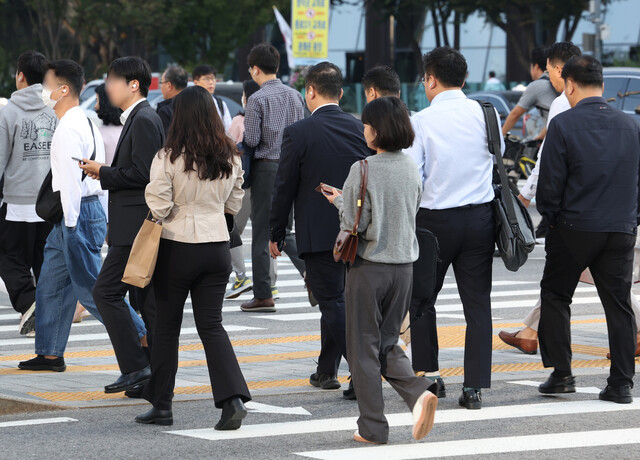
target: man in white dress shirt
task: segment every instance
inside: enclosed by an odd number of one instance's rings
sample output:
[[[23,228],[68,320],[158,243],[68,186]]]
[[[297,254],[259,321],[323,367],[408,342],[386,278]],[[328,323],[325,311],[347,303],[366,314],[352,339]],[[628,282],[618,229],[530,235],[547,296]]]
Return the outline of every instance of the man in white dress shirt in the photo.
[[[62,208],[62,219],[54,225],[46,243],[40,279],[36,291],[36,332],[35,351],[38,357],[19,363],[19,368],[29,370],[45,370],[61,372],[67,369],[63,358],[77,301],[97,318],[101,319],[92,296],[92,289],[101,266],[101,250],[106,234],[106,215],[98,197],[104,193],[99,182],[86,176],[78,167],[78,159],[94,157],[96,161],[104,162],[105,153],[103,140],[98,129],[87,117],[79,106],[79,95],[82,89],[84,78],[83,69],[71,59],[50,62],[43,84],[42,99],[45,104],[54,110],[59,122],[52,140],[50,155],[53,191],[59,191]]]
[[[551,81],[556,91],[563,93],[555,99],[550,108],[547,126],[555,116],[572,108],[564,92],[565,84],[562,73],[565,63],[572,57],[581,55],[580,49],[571,42],[558,42],[547,49],[548,62],[547,67]],[[500,331],[499,336],[503,342],[518,349],[527,354],[536,354],[538,347],[538,328],[540,317],[540,311],[541,301],[539,300],[523,321],[526,327],[521,330],[512,333],[505,331]],[[537,163],[521,192],[519,197],[526,207],[535,198],[537,187],[539,170],[544,146],[544,142],[539,151]],[[634,294],[631,294],[631,304],[636,316],[638,330],[640,330],[640,305]],[[637,344],[636,357],[640,354],[640,348]]]
[[[413,145],[407,152],[416,161],[423,179],[423,197],[417,217],[417,226],[429,230],[437,237],[440,249],[435,292],[432,298],[421,305],[412,304],[411,339],[413,370],[438,381],[440,398],[445,395],[443,382],[439,374],[435,303],[448,269],[452,264],[467,323],[464,363],[465,376],[459,404],[468,409],[481,409],[481,389],[490,387],[492,342],[491,294],[493,256],[495,244],[492,202],[495,196],[492,184],[493,158],[488,149],[486,125],[482,109],[477,102],[467,98],[462,91],[467,71],[466,61],[458,51],[447,47],[439,47],[424,56],[424,74],[423,83],[431,106],[411,117],[416,137]],[[425,315],[415,319],[416,308],[425,308]]]

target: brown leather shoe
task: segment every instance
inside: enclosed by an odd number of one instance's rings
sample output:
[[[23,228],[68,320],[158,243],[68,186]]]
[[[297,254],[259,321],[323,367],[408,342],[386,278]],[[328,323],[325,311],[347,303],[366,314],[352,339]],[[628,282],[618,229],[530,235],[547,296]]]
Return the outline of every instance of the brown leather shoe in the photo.
[[[637,344],[634,357],[640,357],[640,340],[637,340]],[[607,359],[611,359],[611,354],[609,353],[607,353],[606,357]]]
[[[241,310],[244,312],[276,312],[276,310],[273,298],[264,299],[260,299],[254,298],[251,302],[245,303],[241,305]]]
[[[526,354],[532,355],[537,354],[538,345],[538,341],[533,339],[524,339],[516,337],[518,331],[512,333],[504,331],[500,331],[498,335],[503,342],[508,345],[516,348],[522,352]]]

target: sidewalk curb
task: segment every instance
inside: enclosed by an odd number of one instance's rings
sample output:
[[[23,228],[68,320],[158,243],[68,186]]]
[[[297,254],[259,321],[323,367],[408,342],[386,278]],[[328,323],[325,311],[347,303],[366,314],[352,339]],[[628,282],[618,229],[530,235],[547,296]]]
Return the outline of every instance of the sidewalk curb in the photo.
[[[23,413],[65,410],[72,409],[72,407],[66,406],[44,401],[39,401],[23,398],[0,394],[0,416]]]

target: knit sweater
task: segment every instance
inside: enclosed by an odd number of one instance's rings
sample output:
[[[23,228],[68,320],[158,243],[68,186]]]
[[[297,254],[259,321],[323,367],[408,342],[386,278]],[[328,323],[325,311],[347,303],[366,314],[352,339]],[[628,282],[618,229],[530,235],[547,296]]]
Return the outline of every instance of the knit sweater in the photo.
[[[418,259],[419,251],[415,228],[415,220],[422,194],[422,182],[415,162],[407,155],[401,152],[384,152],[368,158],[368,179],[364,204],[358,230],[359,235],[358,256],[373,263],[398,264],[411,263]],[[334,205],[338,208],[341,222],[341,229],[349,231],[353,229],[357,211],[357,202],[360,190],[361,178],[361,167],[359,161],[351,167],[350,173],[343,187],[343,194],[334,201]]]

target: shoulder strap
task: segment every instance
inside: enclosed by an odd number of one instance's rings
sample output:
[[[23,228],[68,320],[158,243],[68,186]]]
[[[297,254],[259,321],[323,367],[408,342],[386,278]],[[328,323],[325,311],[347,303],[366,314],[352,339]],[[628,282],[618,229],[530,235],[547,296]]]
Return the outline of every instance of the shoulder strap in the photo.
[[[485,120],[488,142],[489,151],[495,156],[498,170],[503,191],[507,194],[505,199],[503,200],[506,207],[508,220],[511,225],[517,225],[518,223],[513,202],[511,198],[511,192],[508,179],[504,165],[502,156],[500,138],[501,134],[495,110],[491,103],[484,101],[478,101],[482,108]]]
[[[360,161],[361,171],[361,180],[360,191],[357,203],[358,208],[354,225],[352,232],[353,235],[357,235],[363,207],[366,195],[366,191],[368,179],[368,163],[366,159]]]
[[[91,130],[93,141],[93,151],[90,160],[95,160],[96,154],[96,143],[94,130],[93,125],[90,119],[87,116],[87,120],[89,124]],[[86,174],[83,170],[81,182],[82,181],[86,178]]]
[[[214,95],[214,99],[215,99],[219,109],[221,117],[222,119],[224,116],[224,107],[221,99],[218,97]]]

